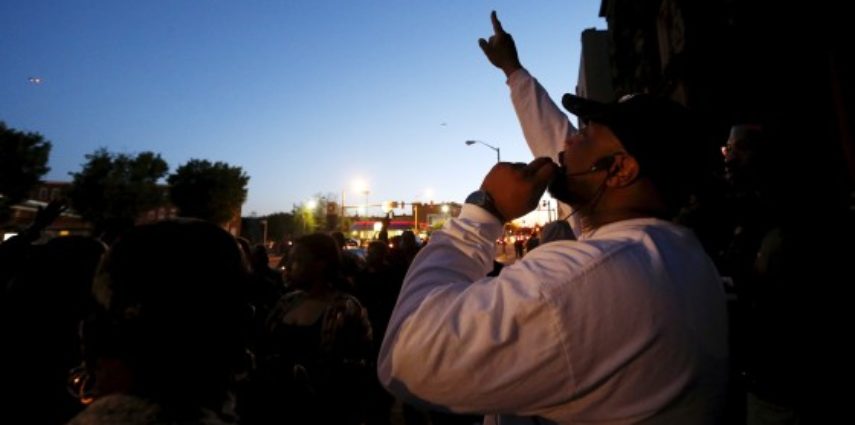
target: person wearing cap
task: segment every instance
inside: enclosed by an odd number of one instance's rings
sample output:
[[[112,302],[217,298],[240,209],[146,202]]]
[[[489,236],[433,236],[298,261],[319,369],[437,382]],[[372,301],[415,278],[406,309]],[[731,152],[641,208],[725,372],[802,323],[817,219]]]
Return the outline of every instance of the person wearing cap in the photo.
[[[526,164],[499,163],[487,174],[479,190],[468,197],[459,217],[450,219],[416,258],[405,280],[380,351],[377,374],[386,388],[400,397],[436,409],[486,415],[485,423],[513,424],[534,423],[717,423],[722,417],[727,371],[727,325],[725,297],[717,270],[690,229],[668,221],[703,176],[704,149],[698,147],[687,111],[670,100],[644,95],[631,96],[612,104],[603,104],[566,94],[562,104],[585,124],[581,131],[566,138],[558,165],[544,156]],[[493,242],[502,231],[502,223],[532,211],[548,185],[551,194],[576,210],[582,226],[579,240],[556,241],[541,246],[494,277],[484,277],[493,262]]]

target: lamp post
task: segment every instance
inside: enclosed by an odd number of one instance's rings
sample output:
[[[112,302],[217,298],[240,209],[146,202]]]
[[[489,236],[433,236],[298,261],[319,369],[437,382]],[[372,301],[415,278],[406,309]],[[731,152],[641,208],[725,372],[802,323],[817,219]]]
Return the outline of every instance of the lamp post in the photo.
[[[434,190],[431,188],[426,188],[423,192],[415,195],[414,200],[411,205],[412,205],[414,222],[414,231],[416,234],[420,233],[421,229],[419,225],[419,205],[425,205],[433,198],[434,194]],[[420,200],[419,204],[415,200]],[[424,208],[423,211],[424,214]]]
[[[479,143],[487,147],[496,151],[497,155],[497,162],[501,162],[500,157],[500,149],[497,147],[491,145],[479,140],[468,140],[464,142],[466,143],[465,144],[470,146],[476,143]]]

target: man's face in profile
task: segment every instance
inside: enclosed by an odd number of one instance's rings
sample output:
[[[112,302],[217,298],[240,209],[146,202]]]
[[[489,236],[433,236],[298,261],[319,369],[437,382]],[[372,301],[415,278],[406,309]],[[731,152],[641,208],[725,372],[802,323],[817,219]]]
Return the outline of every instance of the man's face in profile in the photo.
[[[598,160],[624,150],[622,146],[616,137],[607,126],[593,122],[589,122],[581,128],[579,132],[568,137],[563,151],[559,155],[559,167],[548,187],[550,195],[576,209],[593,201],[601,187],[606,174],[602,172],[585,172],[590,170]]]
[[[743,126],[733,126],[726,145],[722,147],[722,152],[724,159],[725,179],[733,186],[737,188],[744,188],[752,182],[757,171],[757,166],[758,146],[760,135],[760,130],[749,126]]]

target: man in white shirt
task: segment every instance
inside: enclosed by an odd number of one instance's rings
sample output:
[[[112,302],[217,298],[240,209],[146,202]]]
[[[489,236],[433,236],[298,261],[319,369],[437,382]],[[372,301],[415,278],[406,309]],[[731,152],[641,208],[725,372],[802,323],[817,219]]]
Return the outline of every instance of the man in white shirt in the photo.
[[[721,412],[726,375],[727,350],[725,300],[717,271],[690,230],[666,221],[701,177],[701,157],[682,107],[667,100],[641,95],[607,106],[566,94],[563,104],[588,125],[566,139],[558,166],[548,158],[539,158],[529,164],[497,164],[484,179],[480,190],[471,194],[459,217],[448,221],[416,258],[409,271],[390,322],[378,360],[378,376],[387,389],[410,401],[449,411],[486,414],[485,423],[715,423]],[[503,222],[523,215],[534,208],[547,186],[555,197],[573,207],[581,225],[579,240],[549,242],[493,277],[484,277],[492,267],[495,239],[501,234]],[[493,16],[497,34],[504,31]]]

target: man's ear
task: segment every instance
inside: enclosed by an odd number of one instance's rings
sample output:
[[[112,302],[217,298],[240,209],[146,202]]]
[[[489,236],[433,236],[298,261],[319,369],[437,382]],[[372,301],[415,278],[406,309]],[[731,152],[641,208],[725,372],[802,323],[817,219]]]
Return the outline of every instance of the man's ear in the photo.
[[[625,154],[616,154],[615,159],[609,169],[606,183],[607,187],[625,187],[631,185],[637,179],[640,174],[640,165],[633,156]]]

